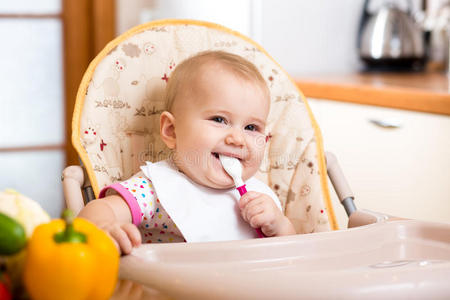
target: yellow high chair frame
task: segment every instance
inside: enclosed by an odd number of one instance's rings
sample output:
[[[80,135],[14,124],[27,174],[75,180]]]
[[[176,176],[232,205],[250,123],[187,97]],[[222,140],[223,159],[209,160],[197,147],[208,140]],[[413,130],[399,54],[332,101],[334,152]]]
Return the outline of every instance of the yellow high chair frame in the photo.
[[[278,195],[285,213],[293,223],[298,234],[294,236],[239,241],[141,246],[130,255],[122,258],[120,276],[154,287],[174,298],[189,299],[227,298],[264,299],[289,299],[326,297],[359,298],[366,296],[404,296],[412,291],[408,283],[413,283],[413,296],[450,295],[450,287],[444,278],[450,278],[450,263],[432,264],[438,260],[450,261],[450,225],[424,223],[412,220],[404,221],[378,213],[355,209],[354,197],[333,155],[324,153],[321,134],[305,98],[292,79],[267,53],[263,48],[245,36],[216,24],[187,20],[161,20],[137,26],[110,42],[90,64],[82,80],[77,96],[72,125],[72,142],[81,159],[82,166],[69,166],[63,172],[63,188],[67,207],[78,213],[86,203],[98,196],[100,189],[114,181],[130,178],[146,160],[155,162],[167,157],[167,149],[159,140],[159,113],[163,110],[162,91],[172,69],[185,58],[200,51],[217,49],[238,54],[253,62],[266,79],[271,93],[271,107],[267,127],[271,135],[262,165],[256,176],[267,183]],[[327,185],[327,173],[349,217],[348,230],[336,231],[337,225]],[[397,271],[396,280],[389,274],[391,270]]]

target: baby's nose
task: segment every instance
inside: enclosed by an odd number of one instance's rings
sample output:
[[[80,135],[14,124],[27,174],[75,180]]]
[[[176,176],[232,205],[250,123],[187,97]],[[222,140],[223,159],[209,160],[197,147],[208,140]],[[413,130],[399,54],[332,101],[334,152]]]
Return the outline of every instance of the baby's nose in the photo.
[[[228,133],[225,139],[225,143],[227,144],[239,146],[243,146],[245,142],[243,134],[241,129],[236,128],[231,128]]]

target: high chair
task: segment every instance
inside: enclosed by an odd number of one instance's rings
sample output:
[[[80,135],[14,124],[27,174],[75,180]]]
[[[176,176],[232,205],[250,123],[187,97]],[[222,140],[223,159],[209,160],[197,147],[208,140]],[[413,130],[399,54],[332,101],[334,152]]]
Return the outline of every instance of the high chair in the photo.
[[[63,171],[63,187],[67,206],[77,212],[89,201],[98,196],[100,189],[116,181],[128,178],[139,170],[139,166],[148,161],[156,162],[167,157],[169,151],[159,139],[159,116],[164,107],[162,95],[166,82],[175,66],[189,56],[204,50],[224,50],[240,55],[254,63],[267,81],[271,94],[271,106],[267,126],[270,137],[263,162],[256,176],[268,184],[279,197],[285,214],[293,223],[298,234],[294,236],[239,241],[180,244],[143,245],[122,259],[120,276],[154,287],[174,298],[189,299],[216,298],[263,299],[310,298],[376,298],[384,296],[441,297],[450,295],[450,225],[428,223],[391,217],[384,214],[356,209],[353,201],[354,197],[333,155],[324,153],[321,133],[305,98],[294,82],[263,48],[245,36],[216,24],[186,20],[161,20],[137,26],[110,42],[90,64],[82,80],[77,96],[72,125],[72,142],[81,159],[82,166],[70,166]],[[328,190],[327,172],[349,217],[349,230],[339,230]]]

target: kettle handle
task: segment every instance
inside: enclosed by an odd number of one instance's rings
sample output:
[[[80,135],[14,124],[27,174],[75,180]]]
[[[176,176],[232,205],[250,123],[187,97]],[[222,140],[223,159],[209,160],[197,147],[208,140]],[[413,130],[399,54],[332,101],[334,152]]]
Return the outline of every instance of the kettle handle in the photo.
[[[361,47],[362,33],[365,26],[370,16],[371,16],[368,10],[369,2],[371,0],[365,0],[363,5],[362,14],[360,20],[358,29],[357,42],[357,49],[360,49]]]

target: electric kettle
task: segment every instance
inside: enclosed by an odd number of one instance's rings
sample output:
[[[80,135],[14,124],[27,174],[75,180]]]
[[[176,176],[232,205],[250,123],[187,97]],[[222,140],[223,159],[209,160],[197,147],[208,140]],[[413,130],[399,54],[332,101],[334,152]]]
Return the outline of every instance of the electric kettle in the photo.
[[[385,3],[376,13],[372,14],[368,13],[369,0],[365,0],[358,35],[358,42],[359,56],[369,69],[398,70],[422,70],[425,64],[425,35],[423,31],[420,27],[414,20],[411,14],[411,1],[409,1],[408,13],[402,10],[392,3]]]

